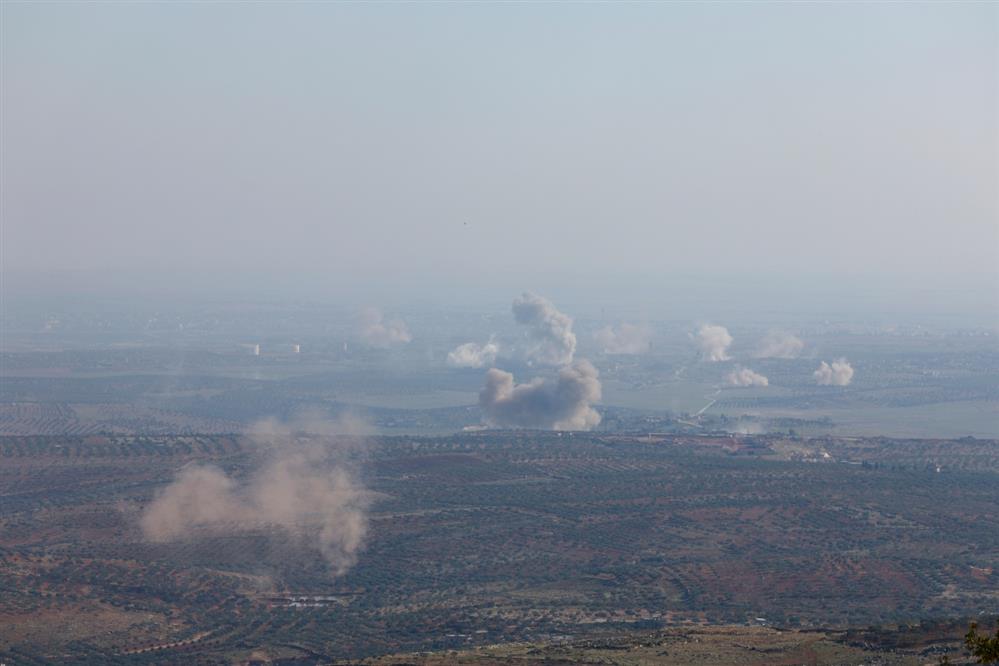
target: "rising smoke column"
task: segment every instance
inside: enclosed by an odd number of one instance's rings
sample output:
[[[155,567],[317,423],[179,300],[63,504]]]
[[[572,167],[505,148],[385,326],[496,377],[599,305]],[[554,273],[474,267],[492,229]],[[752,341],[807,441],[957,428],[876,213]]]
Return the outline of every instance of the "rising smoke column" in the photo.
[[[572,329],[573,322],[572,318],[558,311],[550,301],[535,294],[526,292],[512,302],[512,311],[517,322],[529,327],[529,334],[534,343],[527,355],[529,360],[548,365],[559,366],[571,363],[574,356],[577,341]]]
[[[179,472],[175,480],[158,494],[142,515],[140,525],[146,538],[155,542],[194,539],[201,535],[228,535],[263,530],[322,553],[336,575],[342,574],[354,564],[366,536],[369,494],[359,480],[350,461],[359,440],[352,436],[333,435],[332,431],[345,429],[328,421],[302,418],[290,425],[268,420],[251,429],[250,440],[263,456],[264,463],[245,480],[235,480],[217,467],[210,465],[190,465]]]
[[[487,371],[485,385],[479,394],[479,402],[487,421],[492,425],[503,427],[560,430],[588,430],[600,424],[600,414],[590,406],[601,399],[601,386],[596,368],[587,360],[582,359],[560,369],[555,383],[539,377],[526,384],[515,384],[513,374],[494,368]]]
[[[194,528],[212,525],[238,524],[245,521],[245,508],[239,498],[235,496],[236,483],[220,469],[212,465],[192,465],[181,469],[173,482],[159,493],[142,517],[141,526],[146,537],[154,541],[165,541],[180,538]]]
[[[733,339],[725,327],[717,325],[706,324],[701,326],[696,335],[696,341],[702,352],[705,359],[714,362],[729,360],[727,349],[732,344]]]
[[[641,354],[648,351],[651,343],[652,331],[647,325],[635,325],[623,321],[616,330],[610,326],[606,326],[594,334],[595,339],[603,348],[604,353],[630,355]]]
[[[471,342],[460,345],[449,353],[446,360],[447,366],[459,368],[481,368],[494,363],[499,351],[499,345],[491,340],[485,345]]]
[[[848,361],[844,357],[834,361],[830,364],[824,361],[820,365],[818,369],[812,374],[818,385],[835,386],[846,386],[850,384],[854,374],[854,370]]]
[[[727,375],[725,379],[728,385],[740,387],[757,386],[768,386],[769,382],[767,377],[748,368],[738,367]]]
[[[369,307],[361,311],[359,319],[359,334],[363,341],[370,346],[380,348],[386,348],[396,345],[409,343],[412,339],[405,322],[399,319],[385,320],[381,312],[376,308]]]
[[[796,358],[804,348],[804,342],[798,337],[783,331],[770,331],[761,341],[759,346],[754,356],[758,358],[772,358],[791,359]]]

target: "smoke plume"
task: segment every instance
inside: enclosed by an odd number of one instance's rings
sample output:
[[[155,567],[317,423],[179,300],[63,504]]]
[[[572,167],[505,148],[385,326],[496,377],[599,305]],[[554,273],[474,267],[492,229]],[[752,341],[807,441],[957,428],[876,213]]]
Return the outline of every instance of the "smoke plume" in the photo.
[[[830,364],[823,361],[813,375],[816,381],[819,385],[834,386],[846,386],[850,384],[854,374],[854,370],[848,361],[843,358],[834,361]]]
[[[512,302],[512,310],[517,323],[528,326],[530,336],[535,343],[528,353],[528,359],[544,364],[558,366],[572,363],[577,341],[572,329],[573,322],[572,318],[558,311],[550,301],[535,294],[526,292]]]
[[[714,362],[729,360],[727,349],[732,344],[733,339],[725,327],[717,325],[706,324],[701,326],[696,335],[696,340],[706,360]]]
[[[754,357],[761,358],[771,358],[792,359],[798,356],[804,347],[804,342],[799,338],[789,333],[781,331],[771,331],[762,339]]]
[[[268,420],[251,429],[250,439],[264,459],[263,464],[246,479],[235,479],[213,465],[192,465],[181,470],[174,481],[160,492],[145,511],[140,524],[146,539],[157,542],[191,539],[203,534],[237,534],[252,531],[266,531],[316,549],[327,559],[336,575],[342,574],[354,564],[366,536],[369,495],[353,470],[350,460],[360,440],[353,436],[333,435],[333,431],[357,431],[352,424],[339,425],[323,420],[301,418],[289,424]]]
[[[494,368],[488,370],[484,388],[480,391],[479,402],[488,422],[493,426],[561,430],[588,430],[600,424],[600,414],[590,406],[601,399],[601,386],[596,368],[587,360],[581,358],[571,365],[561,368],[555,383],[542,378],[537,378],[526,384],[515,384],[513,374]]]
[[[738,367],[733,371],[726,375],[726,382],[731,386],[743,387],[754,386],[768,386],[769,382],[767,377],[752,370],[747,368]]]
[[[499,346],[491,340],[486,345],[471,342],[460,345],[449,353],[446,360],[447,366],[459,368],[481,368],[494,363],[499,351]]]
[[[360,335],[364,342],[372,347],[387,348],[395,345],[409,343],[412,338],[405,323],[400,319],[384,320],[382,313],[376,308],[365,308],[360,315]]]
[[[636,325],[624,322],[616,330],[609,326],[599,330],[594,335],[597,342],[603,347],[603,351],[608,354],[626,354],[631,355],[644,353],[649,350],[652,334],[651,329],[645,325]]]

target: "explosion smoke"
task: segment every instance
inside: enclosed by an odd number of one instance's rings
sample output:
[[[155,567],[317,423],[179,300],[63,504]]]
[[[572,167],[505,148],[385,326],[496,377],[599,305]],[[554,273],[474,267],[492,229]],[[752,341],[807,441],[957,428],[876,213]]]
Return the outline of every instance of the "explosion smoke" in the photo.
[[[759,347],[754,356],[758,358],[771,358],[792,359],[797,357],[804,347],[804,342],[798,337],[786,332],[780,331],[770,331],[761,341]]]
[[[714,362],[729,360],[727,349],[731,344],[733,339],[725,327],[717,325],[706,324],[701,326],[696,335],[696,340],[706,360]]]
[[[850,384],[855,371],[845,358],[841,358],[834,361],[830,364],[823,361],[813,375],[818,385],[846,386]]]
[[[555,383],[539,377],[528,383],[516,385],[512,374],[495,368],[488,370],[484,388],[480,391],[479,402],[488,422],[494,426],[560,430],[588,430],[599,424],[601,415],[589,405],[601,399],[601,387],[596,369],[588,360],[580,359],[571,365],[561,368]]]
[[[365,308],[360,315],[360,337],[370,346],[380,348],[386,348],[399,344],[405,344],[410,342],[412,338],[406,325],[402,320],[396,319],[385,321],[381,312],[376,308]]]
[[[624,322],[615,330],[610,326],[605,327],[594,334],[596,341],[603,347],[603,351],[608,354],[624,354],[631,355],[644,353],[649,350],[652,334],[651,329],[646,325],[636,325]]]
[[[499,346],[491,340],[486,345],[471,342],[460,345],[449,353],[446,360],[447,366],[459,368],[480,368],[494,363],[499,351]]]
[[[147,539],[157,542],[196,538],[201,534],[235,534],[257,530],[274,531],[312,545],[327,559],[336,575],[342,574],[354,564],[366,536],[369,495],[350,467],[348,454],[356,439],[333,435],[331,431],[344,429],[329,421],[301,419],[290,424],[267,421],[253,427],[250,438],[266,457],[266,462],[245,481],[237,481],[217,467],[210,465],[191,465],[180,471],[175,480],[158,494],[141,517],[141,527]],[[347,423],[347,430],[356,429]]]
[[[573,322],[572,318],[558,311],[550,301],[533,293],[526,292],[512,302],[512,311],[518,324],[527,325],[535,344],[527,353],[528,359],[544,364],[558,366],[572,363],[577,341],[572,329]]]
[[[726,376],[726,382],[731,386],[745,387],[752,386],[768,386],[769,382],[767,377],[752,370],[747,368],[738,367]]]

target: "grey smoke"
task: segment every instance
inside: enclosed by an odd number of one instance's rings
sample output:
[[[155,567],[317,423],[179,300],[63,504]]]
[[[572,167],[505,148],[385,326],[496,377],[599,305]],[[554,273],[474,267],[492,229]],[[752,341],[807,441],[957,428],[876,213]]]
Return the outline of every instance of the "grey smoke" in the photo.
[[[494,363],[499,351],[499,345],[491,340],[484,345],[472,342],[460,345],[448,353],[446,361],[448,366],[459,368],[481,368]]]
[[[364,309],[360,314],[359,320],[360,328],[359,332],[360,336],[365,343],[373,347],[386,348],[396,345],[409,343],[412,338],[405,323],[399,319],[385,320],[382,314],[377,308],[370,307]]]
[[[768,386],[769,382],[767,377],[750,369],[741,367],[737,367],[735,370],[726,375],[726,382],[731,386],[743,387],[754,386]]]
[[[696,341],[702,352],[705,359],[714,362],[729,360],[729,356],[726,351],[734,340],[725,327],[717,325],[706,324],[701,326],[696,335]]]
[[[850,384],[854,374],[854,370],[848,361],[844,357],[834,361],[830,364],[824,361],[820,365],[818,369],[812,374],[819,385],[846,386]]]
[[[534,344],[528,351],[527,356],[529,360],[548,365],[559,366],[571,363],[574,356],[577,341],[572,329],[573,322],[572,318],[558,311],[550,301],[533,293],[526,292],[512,302],[512,311],[517,322],[529,327],[529,334]]]
[[[790,359],[797,358],[805,346],[803,341],[795,335],[782,331],[770,331],[761,341],[759,346],[754,356],[758,358],[775,358]]]
[[[560,369],[555,382],[542,378],[537,378],[528,383],[516,385],[512,374],[495,368],[487,371],[485,385],[479,394],[479,402],[488,423],[495,426],[504,427],[563,430],[588,430],[600,424],[600,414],[590,405],[601,400],[601,386],[597,369],[588,360],[581,359]]]
[[[652,334],[651,328],[643,324],[638,325],[622,322],[616,330],[609,325],[597,331],[594,335],[595,339],[602,347],[604,352],[608,354],[623,354],[627,355],[642,354],[649,350]]]
[[[159,493],[143,514],[140,525],[146,538],[158,542],[192,539],[202,534],[231,534],[265,530],[318,549],[338,576],[354,565],[367,533],[367,511],[371,498],[354,471],[350,459],[358,444],[356,424],[311,418],[301,418],[289,424],[266,420],[253,427],[249,435],[265,462],[246,479],[234,479],[214,465],[192,465],[181,470],[174,481]]]

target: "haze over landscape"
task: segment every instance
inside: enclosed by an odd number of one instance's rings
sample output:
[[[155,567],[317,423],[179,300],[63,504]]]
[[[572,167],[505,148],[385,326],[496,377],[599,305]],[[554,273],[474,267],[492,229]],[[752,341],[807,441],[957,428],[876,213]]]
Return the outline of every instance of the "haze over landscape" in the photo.
[[[0,661],[10,664],[69,663],[670,663],[974,663],[966,627],[999,618],[999,7],[993,3],[1,3],[2,143],[0,262]]]

